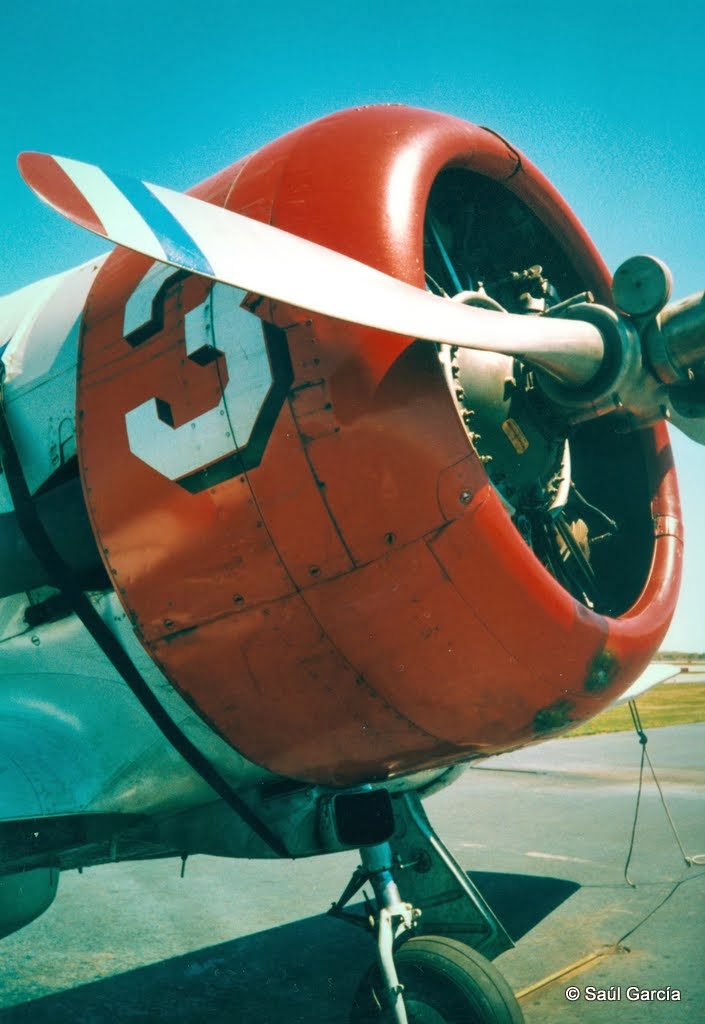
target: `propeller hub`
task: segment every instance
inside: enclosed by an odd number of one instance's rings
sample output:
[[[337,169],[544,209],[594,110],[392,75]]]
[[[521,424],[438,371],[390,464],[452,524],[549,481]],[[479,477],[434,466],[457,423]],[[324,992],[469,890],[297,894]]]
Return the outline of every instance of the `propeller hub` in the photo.
[[[659,313],[667,303],[672,291],[672,273],[666,264],[654,257],[646,255],[638,255],[625,261],[614,274],[612,285],[612,293],[617,308],[631,317],[652,317]]]
[[[624,417],[626,428],[643,426],[667,415],[667,396],[663,385],[644,369],[641,342],[635,325],[628,319],[603,306],[592,303],[580,303],[567,308],[563,314],[566,318],[588,322],[599,330],[605,346],[605,356],[596,376],[581,388],[567,387],[544,375],[540,375],[540,387],[554,405],[561,408],[569,423],[576,424],[611,413],[617,413]]]
[[[644,334],[644,344],[649,361],[659,379],[668,384],[688,383],[705,376],[705,292],[700,292],[668,306],[663,310],[658,318],[649,324]]]

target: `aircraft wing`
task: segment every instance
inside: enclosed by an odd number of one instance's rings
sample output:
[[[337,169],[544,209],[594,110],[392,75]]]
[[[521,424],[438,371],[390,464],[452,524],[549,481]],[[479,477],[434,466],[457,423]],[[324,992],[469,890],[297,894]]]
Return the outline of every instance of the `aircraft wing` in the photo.
[[[655,686],[675,678],[680,673],[680,666],[672,663],[652,662],[647,668],[621,696],[612,706],[618,706],[636,699],[644,693]]]

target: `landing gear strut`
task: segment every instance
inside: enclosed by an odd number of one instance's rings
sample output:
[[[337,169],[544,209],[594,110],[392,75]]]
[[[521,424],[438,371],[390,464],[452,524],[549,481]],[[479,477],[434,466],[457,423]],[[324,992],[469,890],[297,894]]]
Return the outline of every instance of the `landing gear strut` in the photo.
[[[368,1019],[384,1019],[393,1024],[410,1024],[403,996],[404,986],[400,982],[397,972],[394,955],[394,944],[412,932],[421,914],[420,910],[402,901],[393,873],[395,861],[391,845],[387,842],[361,849],[362,864],[342,898],[345,902],[368,880],[372,885],[375,897],[376,908],[366,896],[368,914],[367,923],[375,932],[377,941],[377,961],[372,969],[376,978],[376,991],[370,990],[372,999],[371,1008],[377,1015]],[[357,1018],[354,1009],[350,1023],[367,1020],[367,1016]],[[342,902],[335,906],[342,910]]]
[[[522,1024],[523,1016],[511,989],[492,963],[473,946],[493,956],[510,947],[512,941],[432,829],[416,796],[408,794],[394,800],[395,833],[389,841],[361,848],[362,862],[340,899],[330,910],[334,915],[371,929],[377,939],[377,958],[358,987],[348,1024]],[[367,882],[373,887],[374,902],[365,894],[366,914],[364,918],[342,909]],[[402,889],[413,902],[404,902],[395,878],[402,875]]]

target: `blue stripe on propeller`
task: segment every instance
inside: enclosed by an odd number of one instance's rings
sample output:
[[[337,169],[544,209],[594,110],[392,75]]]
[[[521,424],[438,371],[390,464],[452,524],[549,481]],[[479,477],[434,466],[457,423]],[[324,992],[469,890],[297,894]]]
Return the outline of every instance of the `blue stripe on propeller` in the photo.
[[[123,175],[109,175],[110,179],[129,201],[158,239],[168,259],[183,268],[209,277],[215,277],[213,268],[197,244],[177,219],[141,181]]]

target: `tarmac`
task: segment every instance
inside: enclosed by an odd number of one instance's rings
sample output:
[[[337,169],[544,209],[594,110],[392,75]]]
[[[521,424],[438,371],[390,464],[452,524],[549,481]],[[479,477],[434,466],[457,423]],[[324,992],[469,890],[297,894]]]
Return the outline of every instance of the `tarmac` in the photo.
[[[562,739],[486,761],[425,803],[435,828],[490,902],[517,945],[495,961],[520,999],[527,1024],[642,1024],[696,1024],[705,1017],[705,723],[651,730],[646,745],[680,841],[676,841],[657,788],[646,766],[634,840],[631,844],[642,749],[634,732]],[[116,1024],[157,1021],[190,1024],[340,1024],[345,1021],[357,982],[374,956],[371,937],[324,914],[340,893],[359,859],[356,853],[296,862],[237,862],[199,856],[188,860],[183,881],[180,860],[105,866],[62,876],[57,901],[43,917],[0,943],[0,1024]]]

